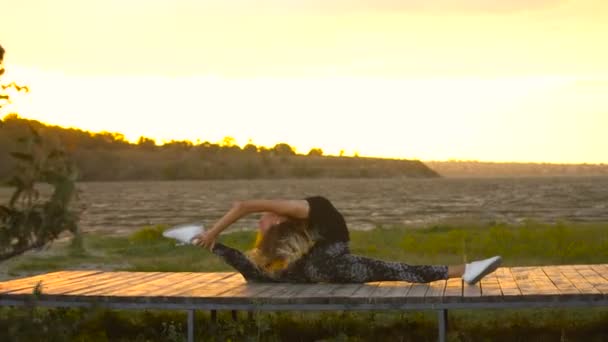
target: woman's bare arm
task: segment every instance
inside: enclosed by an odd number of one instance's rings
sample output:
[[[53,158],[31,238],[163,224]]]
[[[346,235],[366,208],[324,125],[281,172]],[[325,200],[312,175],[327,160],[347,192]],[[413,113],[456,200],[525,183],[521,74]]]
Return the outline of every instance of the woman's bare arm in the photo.
[[[235,202],[230,210],[219,220],[213,226],[213,227],[199,236],[194,238],[196,244],[211,249],[217,237],[223,231],[236,221],[245,216],[252,213],[267,212],[273,212],[280,215],[300,219],[304,219],[308,217],[309,211],[309,206],[307,200],[248,200],[244,201]]]
[[[249,200],[235,203],[235,205],[247,214],[259,212],[272,212],[280,215],[298,219],[304,219],[308,218],[309,210],[309,206],[308,201],[304,200]]]

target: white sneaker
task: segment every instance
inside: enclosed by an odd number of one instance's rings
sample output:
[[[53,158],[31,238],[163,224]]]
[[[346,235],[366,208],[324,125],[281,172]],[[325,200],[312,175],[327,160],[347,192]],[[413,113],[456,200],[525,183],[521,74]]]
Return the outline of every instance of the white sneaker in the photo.
[[[174,239],[180,242],[180,245],[185,244],[191,244],[193,243],[192,239],[196,236],[204,232],[204,227],[202,223],[191,223],[187,224],[178,225],[164,231],[162,236]]]
[[[471,285],[477,283],[481,279],[488,274],[494,272],[500,265],[503,259],[499,256],[495,256],[490,258],[472,262],[465,265],[465,271],[462,278],[465,282]]]

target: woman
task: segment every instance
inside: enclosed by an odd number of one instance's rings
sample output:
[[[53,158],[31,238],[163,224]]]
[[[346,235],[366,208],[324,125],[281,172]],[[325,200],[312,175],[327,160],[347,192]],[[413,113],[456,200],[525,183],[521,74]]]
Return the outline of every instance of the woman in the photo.
[[[344,218],[328,199],[318,196],[298,200],[253,200],[238,202],[210,229],[192,238],[194,243],[210,250],[241,273],[247,281],[278,282],[322,282],[355,283],[398,280],[421,283],[461,276],[468,284],[474,284],[484,276],[494,271],[500,264],[501,260],[499,256],[467,264],[450,266],[444,265],[409,265],[404,263],[384,261],[350,254],[348,245],[349,235]],[[258,224],[258,235],[254,249],[245,254],[219,243],[214,242],[220,233],[237,220],[250,213],[263,213]]]

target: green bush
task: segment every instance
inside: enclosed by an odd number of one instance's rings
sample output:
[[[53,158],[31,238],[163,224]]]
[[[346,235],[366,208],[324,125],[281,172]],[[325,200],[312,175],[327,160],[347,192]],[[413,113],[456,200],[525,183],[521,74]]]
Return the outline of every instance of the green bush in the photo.
[[[162,235],[167,226],[164,225],[153,226],[145,227],[133,233],[129,237],[129,241],[135,243],[147,243],[155,241],[159,241],[165,239]]]

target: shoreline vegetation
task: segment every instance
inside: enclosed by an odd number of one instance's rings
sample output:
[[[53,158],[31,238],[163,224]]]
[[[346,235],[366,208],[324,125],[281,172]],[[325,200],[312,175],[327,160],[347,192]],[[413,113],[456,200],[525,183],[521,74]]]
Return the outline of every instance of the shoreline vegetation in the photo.
[[[498,254],[504,257],[504,266],[536,266],[554,264],[583,264],[608,263],[608,223],[569,223],[546,224],[529,220],[519,225],[446,222],[421,228],[403,226],[351,232],[351,248],[353,253],[378,258],[418,264],[458,263]],[[407,312],[315,313],[255,313],[253,320],[247,320],[242,313],[238,322],[232,321],[229,314],[220,312],[218,323],[212,326],[208,312],[199,312],[196,332],[198,340],[280,341],[285,340],[369,341],[374,340],[437,341],[436,312],[412,311]],[[29,253],[9,261],[3,265],[5,276],[11,278],[63,269],[95,269],[137,271],[231,271],[230,267],[206,250],[192,246],[175,246],[175,242],[161,237],[165,226],[149,226],[126,236],[110,236],[92,233],[83,234],[82,238],[57,242],[47,251]],[[1,308],[0,313],[0,340],[53,340],[142,341],[147,340],[180,341],[186,337],[185,314],[177,311],[124,311],[95,308],[85,309]],[[454,310],[450,314],[449,341],[505,341],[522,340],[601,341],[608,333],[608,308],[586,308],[580,309]],[[221,235],[219,241],[245,251],[254,241],[254,231],[239,231]]]
[[[5,179],[9,176],[14,164],[9,153],[18,149],[18,140],[28,133],[28,124],[36,129],[45,140],[63,148],[74,162],[80,174],[79,181],[169,180],[260,179],[301,178],[365,178],[398,177],[427,178],[440,177],[440,175],[418,160],[325,156],[320,148],[313,148],[305,155],[296,153],[294,148],[286,143],[279,143],[270,148],[248,144],[243,147],[236,145],[233,138],[227,137],[220,143],[203,142],[195,144],[189,141],[172,141],[159,146],[151,139],[142,136],[137,143],[129,143],[122,134],[109,132],[93,133],[77,129],[69,129],[44,124],[37,121],[21,118],[16,115],[9,115],[4,118],[3,133],[0,137],[0,179]]]
[[[9,153],[19,149],[18,140],[28,132],[28,125],[32,125],[49,141],[63,148],[74,161],[79,171],[79,181],[135,181],[251,179],[306,178],[375,178],[398,177],[421,178],[456,177],[550,177],[573,176],[608,176],[608,164],[505,163],[469,161],[424,161],[409,159],[392,159],[351,156],[326,156],[320,148],[313,148],[306,154],[296,154],[295,149],[286,143],[280,143],[271,148],[259,146],[250,143],[242,147],[235,144],[234,139],[227,137],[221,142],[213,143],[209,142],[171,141],[159,146],[154,140],[142,136],[137,143],[129,143],[122,134],[107,132],[94,133],[82,130],[49,125],[33,120],[22,118],[15,114],[9,114],[3,120],[4,125],[0,139],[0,180],[6,180],[14,168],[14,162]]]

